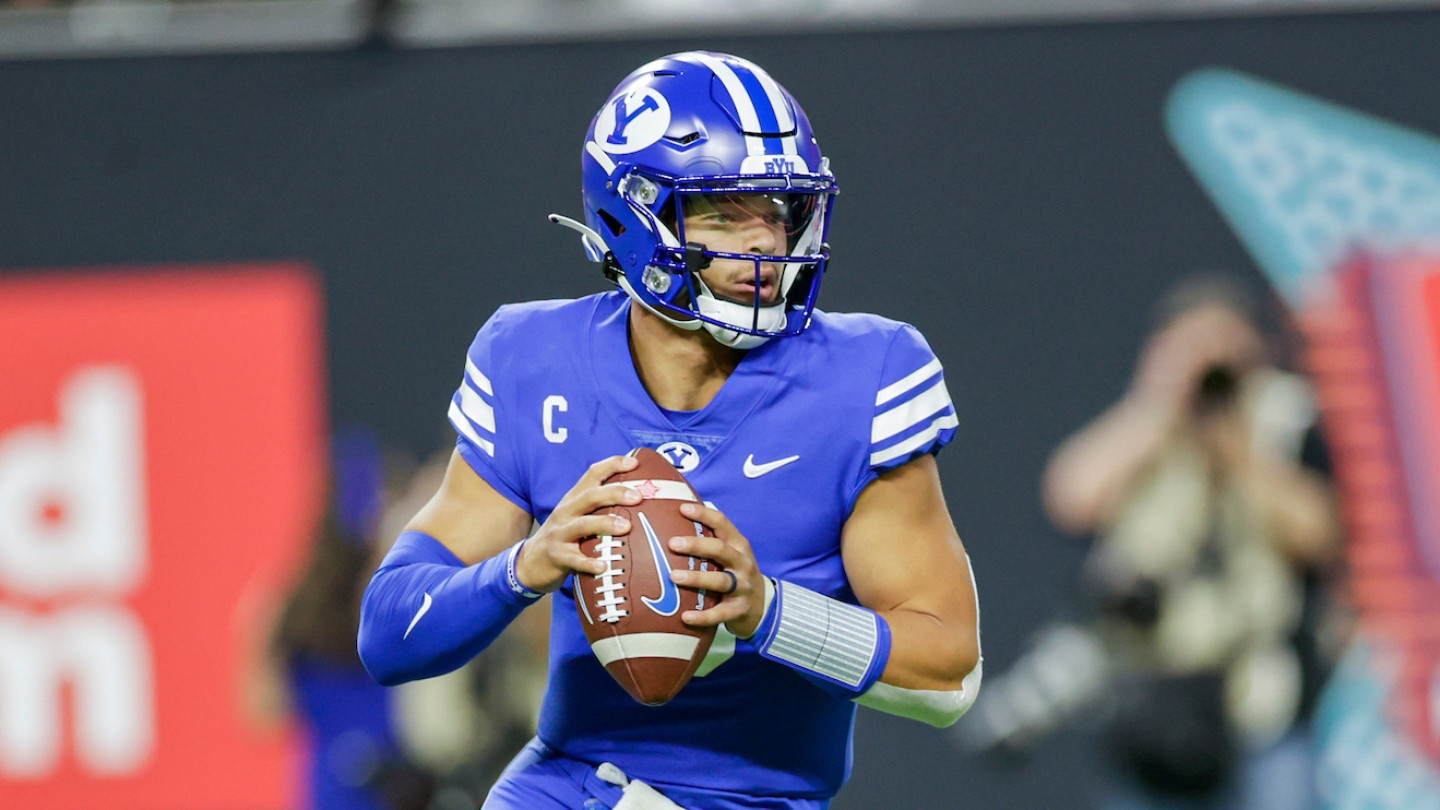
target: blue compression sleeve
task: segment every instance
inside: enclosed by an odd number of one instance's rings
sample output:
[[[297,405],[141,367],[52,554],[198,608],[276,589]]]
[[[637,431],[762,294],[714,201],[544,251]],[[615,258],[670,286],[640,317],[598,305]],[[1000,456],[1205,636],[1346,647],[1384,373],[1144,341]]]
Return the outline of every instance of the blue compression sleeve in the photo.
[[[438,675],[457,669],[486,648],[523,609],[542,595],[527,590],[514,577],[514,560],[521,544],[469,568],[436,538],[416,531],[402,533],[372,578],[363,596],[358,642],[360,658],[374,679],[387,686]]]

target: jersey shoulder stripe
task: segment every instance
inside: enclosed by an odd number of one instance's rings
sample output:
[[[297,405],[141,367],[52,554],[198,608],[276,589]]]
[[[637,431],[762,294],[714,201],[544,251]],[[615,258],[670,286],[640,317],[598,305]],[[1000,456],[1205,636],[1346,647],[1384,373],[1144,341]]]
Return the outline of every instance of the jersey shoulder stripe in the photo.
[[[958,420],[944,376],[943,366],[918,331],[908,325],[902,325],[893,333],[882,368],[871,425],[869,462],[872,468],[895,466],[919,454],[936,451],[953,437]]]
[[[447,416],[463,442],[493,460],[506,440],[504,418],[506,401],[525,385],[525,380],[515,378],[524,374],[526,366],[513,361],[515,357],[550,357],[551,343],[562,342],[577,323],[588,323],[588,319],[577,314],[580,310],[589,311],[594,305],[593,296],[585,299],[538,301],[501,306],[478,332],[467,353],[464,374],[451,400]]]
[[[450,405],[448,416],[455,429],[473,444],[490,456],[494,456],[497,427],[493,402],[494,392],[492,383],[480,370],[470,356],[466,358],[466,371]]]

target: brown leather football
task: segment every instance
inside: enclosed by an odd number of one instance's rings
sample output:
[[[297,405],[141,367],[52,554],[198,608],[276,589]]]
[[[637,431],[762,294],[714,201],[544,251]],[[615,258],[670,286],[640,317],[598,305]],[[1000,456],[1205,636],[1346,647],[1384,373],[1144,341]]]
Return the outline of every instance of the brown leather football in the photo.
[[[581,542],[581,549],[589,556],[609,562],[609,570],[602,575],[576,574],[575,581],[576,608],[591,648],[604,667],[635,700],[647,705],[659,705],[671,700],[690,679],[708,652],[716,629],[688,627],[681,620],[682,611],[713,607],[720,597],[705,591],[681,588],[671,581],[668,571],[672,566],[697,570],[724,570],[715,562],[670,551],[667,541],[674,536],[714,536],[709,529],[682,516],[678,508],[686,501],[702,502],[699,496],[669,460],[651,448],[640,448],[630,453],[640,461],[636,469],[610,477],[605,483],[623,483],[636,489],[645,499],[636,507],[612,506],[603,511],[629,519],[632,531],[628,535],[591,537]]]

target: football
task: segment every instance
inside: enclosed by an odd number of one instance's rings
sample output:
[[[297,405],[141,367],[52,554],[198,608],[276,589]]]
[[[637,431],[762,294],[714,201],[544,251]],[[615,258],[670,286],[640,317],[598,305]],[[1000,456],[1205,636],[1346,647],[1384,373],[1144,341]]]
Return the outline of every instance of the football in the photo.
[[[722,570],[715,562],[674,552],[668,548],[669,537],[714,535],[709,529],[684,517],[678,509],[685,501],[703,501],[670,461],[651,448],[640,448],[630,453],[640,461],[636,469],[610,477],[605,483],[622,483],[637,490],[644,499],[637,507],[610,506],[603,511],[628,518],[632,530],[627,535],[590,537],[580,544],[586,554],[610,565],[603,575],[576,574],[574,583],[577,610],[591,648],[602,665],[635,700],[645,705],[659,705],[671,700],[690,679],[709,651],[716,628],[694,628],[681,622],[682,611],[712,607],[720,598],[703,590],[680,588],[669,579],[672,566],[697,570]]]

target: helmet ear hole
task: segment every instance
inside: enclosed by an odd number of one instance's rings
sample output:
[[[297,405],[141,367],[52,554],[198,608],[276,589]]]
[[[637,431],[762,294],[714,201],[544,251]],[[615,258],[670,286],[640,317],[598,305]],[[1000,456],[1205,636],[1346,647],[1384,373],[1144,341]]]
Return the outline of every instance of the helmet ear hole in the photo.
[[[626,231],[626,227],[607,211],[600,209],[596,212],[613,236],[620,236]]]

